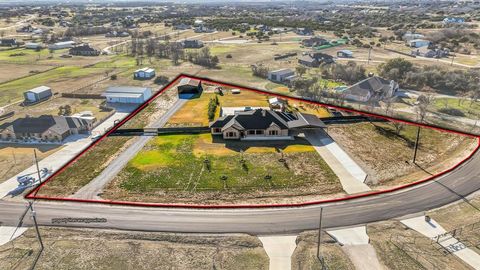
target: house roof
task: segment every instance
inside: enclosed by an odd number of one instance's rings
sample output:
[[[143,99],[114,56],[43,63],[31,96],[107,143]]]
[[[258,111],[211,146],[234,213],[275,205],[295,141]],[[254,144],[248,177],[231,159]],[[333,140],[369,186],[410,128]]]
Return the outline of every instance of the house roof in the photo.
[[[39,94],[40,93],[51,90],[51,88],[46,86],[40,86],[26,91],[26,92],[30,92]]]
[[[373,95],[373,94],[382,92],[388,90],[390,86],[390,81],[377,76],[373,76],[365,79],[351,86],[347,89],[346,89],[344,93],[345,93],[358,96],[367,96],[369,93]]]
[[[81,44],[83,45],[76,46],[70,49],[70,51],[93,51],[91,52],[97,51],[96,49],[92,47],[88,44]]]
[[[342,54],[353,55],[352,51],[348,50],[341,50],[338,52],[344,53]]]
[[[280,75],[280,76],[289,74],[294,73],[294,71],[290,69],[286,68],[285,69],[281,69],[272,71],[269,73],[273,74]]]
[[[42,134],[49,131],[54,132],[58,134],[63,134],[67,132],[72,128],[80,128],[88,124],[86,120],[78,118],[71,117],[57,116],[47,115],[43,115],[39,117],[31,117],[21,118],[17,119],[12,122],[3,124],[0,128],[0,130],[6,129],[10,129],[16,133],[37,133]]]
[[[156,71],[152,68],[147,67],[140,69],[139,69],[134,72],[143,72],[141,71],[149,73],[152,72]]]
[[[187,85],[198,87],[200,84],[200,80],[193,79],[189,78],[182,78],[179,83],[178,86],[182,86]]]
[[[122,86],[112,86],[108,88],[107,89],[102,95],[111,94],[144,94],[144,93],[149,91],[150,89],[151,88],[142,87]]]
[[[281,129],[317,127],[325,128],[325,125],[317,116],[309,114],[278,112],[271,110],[257,109],[255,110],[237,112],[233,115],[228,115],[220,118],[215,121],[210,123],[210,128],[222,128],[222,130],[231,127],[241,130],[266,129],[274,125],[278,126]]]
[[[300,61],[312,63],[318,60],[309,55],[304,55],[298,58],[299,62]]]

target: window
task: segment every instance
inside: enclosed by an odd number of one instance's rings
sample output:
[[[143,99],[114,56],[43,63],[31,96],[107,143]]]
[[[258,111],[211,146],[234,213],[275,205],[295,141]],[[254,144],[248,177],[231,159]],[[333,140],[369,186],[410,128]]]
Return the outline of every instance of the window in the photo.
[[[227,138],[236,137],[236,132],[227,132],[226,135]]]
[[[214,128],[213,131],[215,133],[220,133],[221,132],[221,128]]]
[[[248,130],[247,134],[250,135],[255,135],[255,130]]]
[[[255,132],[256,135],[260,135],[264,134],[264,131],[262,130],[256,130],[256,134]]]
[[[270,136],[278,136],[278,130],[270,130],[269,133]]]

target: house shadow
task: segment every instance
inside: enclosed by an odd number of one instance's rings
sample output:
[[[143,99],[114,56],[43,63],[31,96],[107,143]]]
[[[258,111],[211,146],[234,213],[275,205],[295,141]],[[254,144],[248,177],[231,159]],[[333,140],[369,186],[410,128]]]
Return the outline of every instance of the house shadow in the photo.
[[[252,141],[230,140],[226,140],[219,136],[212,136],[212,143],[224,144],[226,148],[236,152],[246,152],[249,148],[264,147],[275,148],[276,152],[280,153],[285,150],[288,146],[295,145],[299,145],[312,146],[306,139],[302,138],[295,138],[295,140],[275,140],[267,141],[269,140],[261,141]]]

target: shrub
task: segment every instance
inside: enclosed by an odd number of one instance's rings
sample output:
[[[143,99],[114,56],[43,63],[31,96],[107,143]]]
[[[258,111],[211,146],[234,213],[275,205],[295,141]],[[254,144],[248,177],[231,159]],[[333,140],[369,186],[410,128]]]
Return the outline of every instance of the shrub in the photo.
[[[442,113],[454,116],[460,116],[462,117],[466,115],[460,110],[455,108],[442,108],[438,110],[438,111]]]
[[[164,76],[158,76],[154,79],[154,83],[160,85],[164,85],[168,83],[169,81],[168,77]]]
[[[230,54],[228,54],[227,53],[226,58],[232,58],[232,55]]]
[[[112,80],[116,80],[117,79],[117,75],[115,74],[114,74],[110,76],[111,81]]]

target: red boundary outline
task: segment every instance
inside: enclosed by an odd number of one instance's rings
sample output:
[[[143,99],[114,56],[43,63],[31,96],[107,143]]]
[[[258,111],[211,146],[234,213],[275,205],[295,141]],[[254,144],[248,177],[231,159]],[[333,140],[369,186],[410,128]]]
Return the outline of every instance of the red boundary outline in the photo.
[[[177,77],[165,86],[116,125],[70,160],[58,170],[24,197],[26,199],[34,199],[69,202],[94,203],[113,205],[135,206],[148,207],[186,208],[205,209],[255,208],[299,207],[327,203],[343,201],[389,193],[415,186],[444,175],[454,170],[459,167],[471,158],[480,148],[480,136],[473,134],[426,124],[422,124],[407,120],[394,118],[329,104],[267,91],[209,79],[210,78],[199,77],[186,74],[179,74]],[[354,195],[348,195],[344,197],[299,203],[271,204],[239,204],[217,205],[179,204],[149,203],[122,201],[100,200],[93,200],[70,198],[39,196],[37,194],[41,187],[51,180],[57,175],[64,171],[67,167],[77,160],[89,150],[140,112],[163,92],[170,88],[178,81],[183,78],[188,78],[200,80],[205,83],[208,83],[241,89],[243,90],[256,92],[262,94],[285,98],[326,107],[383,119],[437,130],[445,132],[453,133],[469,137],[473,137],[478,139],[477,145],[473,152],[460,162],[449,169],[424,179],[415,182],[385,190],[375,191]]]

